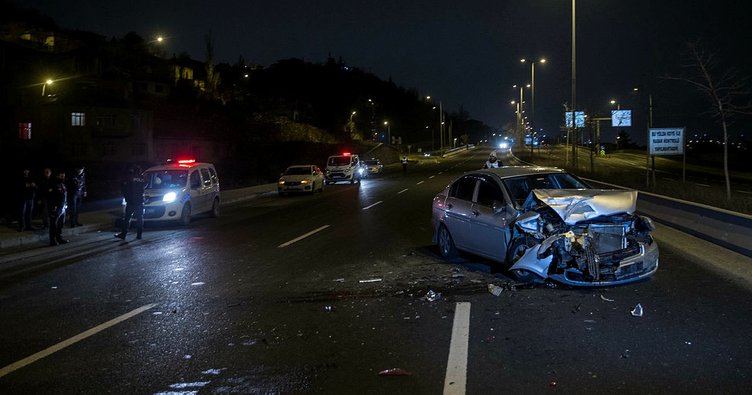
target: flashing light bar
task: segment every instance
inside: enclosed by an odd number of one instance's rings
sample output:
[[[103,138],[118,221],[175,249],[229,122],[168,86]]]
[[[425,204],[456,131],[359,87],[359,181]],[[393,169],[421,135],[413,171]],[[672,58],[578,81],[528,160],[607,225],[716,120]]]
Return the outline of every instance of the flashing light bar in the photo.
[[[181,164],[192,164],[196,162],[196,160],[194,159],[185,159],[181,160],[178,160],[178,163]]]
[[[343,152],[343,156],[350,156],[353,155],[349,152]]]

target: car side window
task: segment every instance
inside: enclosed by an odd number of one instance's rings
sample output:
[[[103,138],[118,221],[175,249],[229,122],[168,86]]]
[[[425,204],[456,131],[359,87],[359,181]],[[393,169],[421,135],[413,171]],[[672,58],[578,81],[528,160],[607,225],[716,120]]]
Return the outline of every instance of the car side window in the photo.
[[[481,177],[478,192],[477,203],[484,206],[492,207],[495,201],[503,203],[505,202],[503,193],[498,183],[490,177]]]
[[[476,178],[471,176],[465,176],[456,181],[452,186],[450,190],[450,196],[458,199],[470,201],[472,200],[476,183]]]
[[[218,185],[218,178],[216,173],[214,169],[213,168],[209,168],[209,170],[211,177],[212,183],[216,185],[217,183]]]
[[[211,184],[211,178],[208,169],[204,168],[202,168],[201,170],[200,168],[201,174],[201,178],[202,176],[204,186],[210,186]]]
[[[509,193],[511,198],[518,207],[522,205],[529,194],[531,189],[527,177],[518,177],[504,180],[504,183]]]
[[[196,189],[200,187],[201,185],[201,181],[200,176],[198,171],[195,171],[190,174],[190,183],[191,189]]]

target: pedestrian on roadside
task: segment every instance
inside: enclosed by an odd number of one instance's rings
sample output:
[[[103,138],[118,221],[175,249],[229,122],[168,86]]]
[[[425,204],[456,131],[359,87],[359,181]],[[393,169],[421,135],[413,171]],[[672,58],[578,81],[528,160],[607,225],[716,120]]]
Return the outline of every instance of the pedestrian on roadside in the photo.
[[[114,236],[124,240],[127,234],[131,218],[135,216],[137,227],[137,232],[136,239],[142,239],[144,204],[144,192],[146,183],[141,170],[139,166],[135,165],[130,167],[127,176],[122,184],[122,193],[126,202],[126,206],[122,221],[121,232]]]
[[[30,174],[31,172],[29,168],[24,168],[19,182],[18,201],[19,213],[18,232],[34,230],[31,223],[32,215],[34,204],[36,188],[36,184]]]
[[[86,178],[84,172],[84,166],[76,166],[73,176],[68,181],[68,196],[69,226],[72,228],[76,226],[83,226],[79,221],[79,214],[83,197],[87,197],[86,184]]]
[[[408,159],[406,155],[403,155],[401,162],[403,170],[403,173],[406,173],[408,164]]]
[[[54,185],[52,177],[52,170],[49,168],[44,168],[42,172],[42,177],[37,184],[37,207],[42,219],[43,229],[49,228],[50,221],[49,220],[50,213],[47,203],[47,196],[51,191]]]
[[[66,174],[64,170],[59,170],[52,186],[46,197],[49,211],[49,237],[51,246],[55,246],[59,244],[65,244],[69,241],[62,238],[62,230],[65,222],[65,218],[67,201]]]

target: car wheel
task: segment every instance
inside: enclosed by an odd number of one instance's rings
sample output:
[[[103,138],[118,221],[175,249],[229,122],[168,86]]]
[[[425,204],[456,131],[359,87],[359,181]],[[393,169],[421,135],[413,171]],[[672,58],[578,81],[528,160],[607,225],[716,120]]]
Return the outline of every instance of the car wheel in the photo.
[[[181,214],[180,223],[185,226],[187,226],[191,221],[191,207],[190,203],[185,203],[182,210]]]
[[[220,203],[219,198],[215,198],[213,202],[212,207],[211,213],[210,213],[213,218],[219,217],[220,213]]]
[[[442,256],[447,259],[452,259],[457,257],[458,253],[454,243],[451,235],[446,226],[442,224],[439,229],[437,238],[439,250]]]
[[[530,248],[536,245],[537,243],[533,238],[525,236],[515,239],[508,250],[506,264],[507,269],[511,268],[525,253]],[[542,278],[534,273],[524,269],[515,269],[510,271],[511,275],[517,280],[521,282],[525,282],[529,283],[534,282],[541,282]]]

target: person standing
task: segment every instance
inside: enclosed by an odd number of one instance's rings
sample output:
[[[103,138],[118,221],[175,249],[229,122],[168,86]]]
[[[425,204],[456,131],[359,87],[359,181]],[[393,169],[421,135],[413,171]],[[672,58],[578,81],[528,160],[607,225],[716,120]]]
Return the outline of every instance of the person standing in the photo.
[[[72,228],[76,226],[83,226],[79,221],[79,215],[82,199],[87,196],[86,185],[86,180],[84,172],[84,166],[77,166],[74,171],[74,175],[70,179],[68,183],[69,215],[69,226]]]
[[[49,168],[43,168],[42,176],[37,185],[37,206],[42,219],[43,229],[49,228],[50,224],[49,218],[50,214],[46,198],[54,185],[52,178],[52,170]]]
[[[485,163],[483,167],[484,169],[488,169],[497,168],[501,167],[502,165],[501,161],[497,159],[496,153],[497,152],[493,151],[489,154],[489,158]]]
[[[401,162],[403,170],[403,173],[406,173],[407,169],[408,161],[408,159],[406,155],[403,155]]]
[[[142,239],[144,204],[144,192],[146,183],[139,166],[133,166],[129,168],[128,174],[122,185],[122,190],[123,196],[126,202],[126,206],[122,222],[121,232],[114,236],[124,240],[127,234],[132,216],[135,216],[137,227],[137,234],[136,239]]]
[[[20,189],[19,192],[19,219],[18,232],[34,230],[31,223],[32,214],[34,205],[36,186],[35,181],[30,177],[30,168],[23,168],[22,175],[19,184]]]
[[[68,243],[68,240],[62,239],[62,230],[65,222],[65,218],[67,197],[66,178],[65,171],[59,170],[57,175],[46,197],[49,214],[49,237],[51,246]]]

